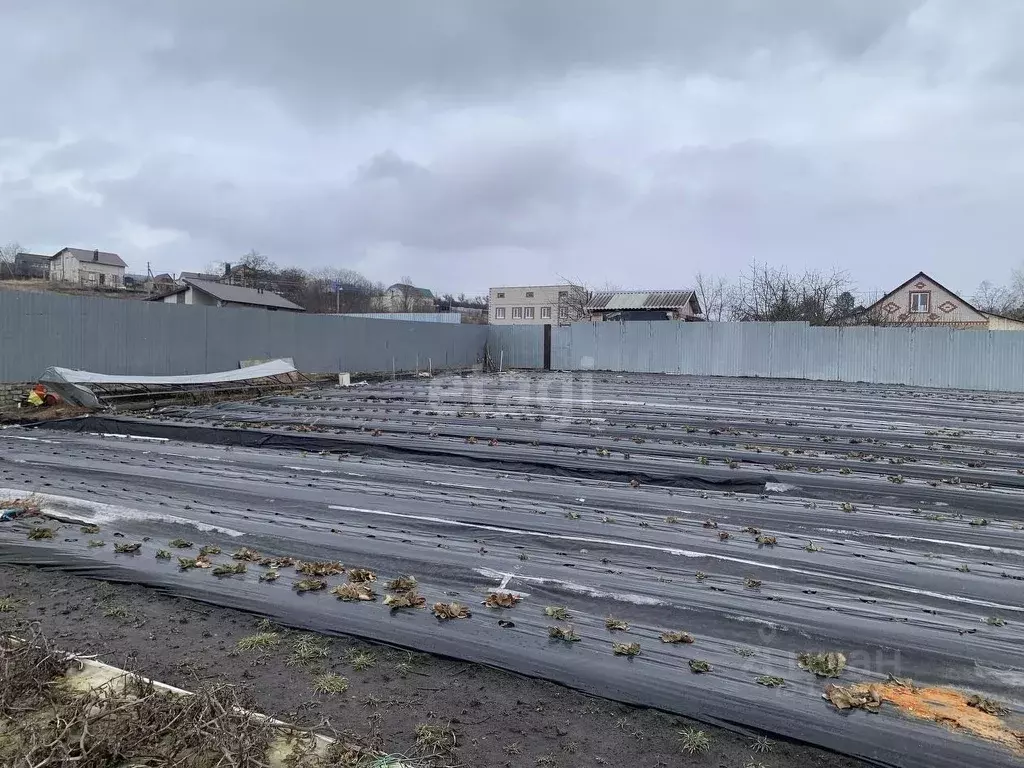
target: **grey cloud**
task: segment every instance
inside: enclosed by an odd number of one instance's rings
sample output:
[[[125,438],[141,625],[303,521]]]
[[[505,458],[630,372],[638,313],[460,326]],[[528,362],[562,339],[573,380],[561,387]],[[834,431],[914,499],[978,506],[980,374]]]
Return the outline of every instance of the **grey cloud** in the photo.
[[[118,249],[135,265],[152,261],[162,272],[196,268],[258,248],[284,264],[353,266],[387,282],[406,272],[438,289],[478,291],[495,282],[548,282],[562,273],[623,284],[686,284],[697,270],[732,272],[754,257],[795,265],[847,266],[864,285],[895,283],[921,268],[966,290],[984,276],[998,281],[1021,260],[1014,246],[1023,233],[1011,203],[1024,195],[1024,48],[1024,4],[986,0],[718,0],[574,0],[496,3],[460,0],[288,4],[270,0],[135,2],[131,0],[3,3],[9,51],[0,79],[13,119],[0,120],[0,240],[15,239],[44,251],[72,242]]]

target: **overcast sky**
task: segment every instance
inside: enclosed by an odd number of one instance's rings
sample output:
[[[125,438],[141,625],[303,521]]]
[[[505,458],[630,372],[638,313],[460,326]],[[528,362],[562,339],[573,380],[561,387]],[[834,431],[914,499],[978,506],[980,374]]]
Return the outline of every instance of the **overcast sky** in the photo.
[[[560,275],[626,287],[685,288],[697,271],[733,275],[752,259],[793,267],[847,268],[864,292],[896,285],[920,270],[969,295],[982,278],[1003,282],[1024,258],[1024,0],[426,0],[355,2],[280,0],[0,0],[5,45],[0,75],[0,242],[15,240],[31,251],[53,252],[65,245],[118,251],[134,272],[193,270],[258,249],[283,266],[346,266],[389,284],[403,275],[436,290],[481,294],[491,285],[557,282]]]

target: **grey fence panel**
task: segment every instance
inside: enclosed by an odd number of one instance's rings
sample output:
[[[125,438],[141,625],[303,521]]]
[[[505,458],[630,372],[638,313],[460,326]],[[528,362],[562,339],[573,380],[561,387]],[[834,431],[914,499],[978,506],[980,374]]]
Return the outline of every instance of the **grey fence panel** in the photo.
[[[310,373],[364,372],[409,371],[471,366],[482,361],[488,330],[487,326],[365,319],[247,309],[170,305],[162,303],[64,296],[59,294],[0,291],[0,381],[21,382],[34,380],[50,365],[114,374],[165,375],[209,372],[234,369],[244,360],[291,357],[299,370]],[[522,354],[542,355],[542,346],[524,338]]]
[[[600,370],[791,378],[1024,392],[1024,332],[870,327],[822,328],[800,323],[637,323],[581,323],[553,330],[553,366],[567,370]]]
[[[487,336],[487,349],[489,364],[493,367],[532,369],[543,369],[543,325],[496,325],[490,327]],[[552,328],[552,366],[556,367],[554,360],[555,328]]]
[[[714,353],[714,328],[712,323],[690,323],[681,325],[678,330],[680,362],[679,371],[686,374],[697,375],[707,374],[712,370]]]

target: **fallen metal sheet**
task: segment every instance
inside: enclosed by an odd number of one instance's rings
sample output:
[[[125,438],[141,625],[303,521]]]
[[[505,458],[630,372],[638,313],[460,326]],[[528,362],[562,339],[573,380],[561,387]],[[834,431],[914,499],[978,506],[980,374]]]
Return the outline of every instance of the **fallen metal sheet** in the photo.
[[[39,381],[49,383],[94,384],[187,385],[232,382],[277,376],[297,372],[292,362],[284,359],[277,359],[266,362],[233,370],[204,374],[196,374],[165,376],[125,375],[113,375],[56,367],[47,368]]]
[[[820,697],[826,683],[797,667],[801,651],[843,651],[849,661],[840,683],[882,680],[889,674],[973,691],[1008,703],[1020,718],[1024,677],[1024,539],[1024,493],[1013,484],[1024,465],[1019,437],[1024,408],[1007,400],[863,388],[783,386],[776,382],[650,379],[592,386],[593,416],[537,421],[538,407],[527,400],[490,409],[518,414],[511,419],[473,415],[465,404],[439,404],[438,391],[418,381],[174,412],[176,430],[189,418],[197,432],[252,416],[257,428],[223,430],[289,439],[287,450],[183,442],[144,435],[144,422],[109,422],[110,436],[11,428],[0,442],[0,487],[8,497],[34,492],[51,514],[101,526],[94,536],[68,522],[49,540],[29,541],[24,520],[0,525],[0,560],[71,569],[99,577],[139,582],[179,595],[267,614],[287,625],[358,636],[510,669],[630,703],[657,707],[729,727],[755,729],[817,744],[882,765],[928,768],[1020,765],[1022,757],[987,741],[894,714],[840,713]],[[236,548],[371,568],[385,581],[405,572],[417,576],[427,602],[460,600],[474,609],[469,620],[439,623],[426,610],[392,613],[379,603],[342,603],[326,592],[299,595],[290,568],[273,584],[257,580],[262,568],[219,579],[206,570],[183,571],[154,555],[176,537],[193,540],[192,557],[201,544],[218,544],[225,563]],[[776,477],[764,494],[627,482],[633,467]],[[568,644],[548,639],[544,605],[567,606],[581,642]],[[511,610],[492,610],[479,605],[490,589],[516,590],[525,599]],[[294,450],[330,438],[349,442],[350,456]],[[611,642],[639,641],[642,654],[631,660],[611,655]],[[658,638],[666,630],[691,632],[693,645],[663,644]],[[959,484],[928,481],[935,469],[964,475]],[[629,632],[609,632],[603,622],[610,615],[630,622]],[[549,465],[571,473],[594,465],[606,473],[598,478],[556,473]],[[866,446],[903,464],[851,456]],[[141,542],[138,555],[114,554],[113,543]],[[770,690],[754,681],[764,675],[785,678],[785,687]],[[491,461],[529,462],[531,472],[510,471]],[[708,660],[711,673],[691,674],[689,659]],[[726,456],[743,457],[743,471],[725,467]],[[775,544],[759,543],[749,526],[776,538]],[[594,445],[611,446],[613,456],[593,456]],[[587,455],[572,448],[576,439],[591,441]],[[364,424],[364,431],[333,424],[333,419]],[[330,432],[289,431],[326,423]],[[784,460],[800,465],[780,473],[773,465]],[[697,464],[695,456],[711,457],[720,466]],[[463,427],[481,440],[467,445]]]

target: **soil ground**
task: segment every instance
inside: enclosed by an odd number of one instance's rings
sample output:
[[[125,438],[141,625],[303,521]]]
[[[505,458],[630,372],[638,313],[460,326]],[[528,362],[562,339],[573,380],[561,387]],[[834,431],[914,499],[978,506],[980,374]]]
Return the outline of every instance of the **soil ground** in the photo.
[[[659,712],[626,706],[551,684],[476,665],[343,638],[332,638],[329,657],[311,666],[288,665],[291,644],[301,633],[280,629],[279,645],[264,652],[237,650],[238,641],[261,631],[258,616],[172,597],[139,586],[114,584],[23,566],[1,566],[0,595],[16,599],[11,611],[0,615],[0,630],[11,631],[35,621],[55,645],[186,689],[198,682],[227,682],[245,687],[266,714],[299,724],[345,735],[351,740],[392,752],[415,754],[415,727],[420,724],[452,725],[458,735],[460,748],[445,764],[476,767],[579,766],[714,766],[718,768],[852,768],[863,763],[803,745],[775,742],[768,753],[754,750],[755,736],[713,728]],[[314,676],[329,670],[348,678],[350,688],[341,695],[315,696],[311,687]],[[680,730],[702,728],[710,738],[710,752],[691,756],[681,749]]]

